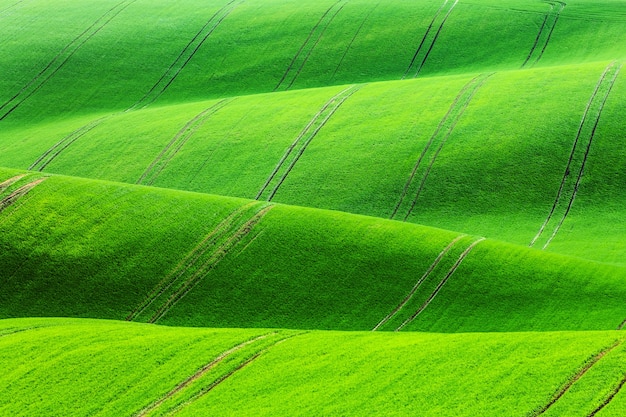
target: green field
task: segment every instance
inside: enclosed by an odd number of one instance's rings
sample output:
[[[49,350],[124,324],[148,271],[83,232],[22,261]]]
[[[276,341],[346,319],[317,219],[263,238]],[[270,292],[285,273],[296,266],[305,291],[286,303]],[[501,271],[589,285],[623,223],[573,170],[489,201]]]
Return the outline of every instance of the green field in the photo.
[[[626,150],[624,146],[626,86],[626,0],[386,0],[177,0],[77,0],[0,0],[0,368],[0,415],[246,415],[619,416],[626,408],[621,390],[626,381],[622,328],[626,322]]]

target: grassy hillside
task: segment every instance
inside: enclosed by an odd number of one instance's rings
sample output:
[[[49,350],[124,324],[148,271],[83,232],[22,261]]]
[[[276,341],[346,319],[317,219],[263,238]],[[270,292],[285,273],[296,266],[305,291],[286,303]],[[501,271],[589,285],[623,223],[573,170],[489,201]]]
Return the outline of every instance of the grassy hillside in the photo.
[[[358,330],[498,331],[589,329],[616,329],[626,317],[622,301],[626,295],[626,269],[558,255],[428,227],[370,217],[169,190],[4,170],[0,209],[2,281],[0,285],[2,317],[55,316],[110,318],[184,325],[222,327],[269,327]]]
[[[615,387],[623,382],[624,336],[617,332],[572,332],[473,334],[440,335],[434,334],[383,334],[344,332],[173,328],[90,320],[22,319],[0,321],[0,358],[4,371],[0,379],[4,387],[0,402],[1,413],[9,415],[207,415],[252,414],[259,415],[362,414],[364,410],[380,415],[470,416],[475,415],[552,415],[587,416],[607,402],[598,415],[606,416],[619,411],[624,400],[622,393],[615,394]]]

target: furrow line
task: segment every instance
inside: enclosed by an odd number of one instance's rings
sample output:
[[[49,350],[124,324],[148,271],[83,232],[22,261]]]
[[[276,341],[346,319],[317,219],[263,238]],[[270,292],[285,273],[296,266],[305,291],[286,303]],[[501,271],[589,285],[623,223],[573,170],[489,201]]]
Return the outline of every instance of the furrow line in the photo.
[[[267,190],[273,180],[274,181],[280,170],[282,169],[288,158],[292,158],[292,154],[298,146],[302,147],[304,143],[310,142],[310,139],[312,139],[326,122],[343,102],[361,87],[359,86],[350,86],[329,99],[308,123],[296,138],[283,155],[257,194],[255,199],[259,200]]]
[[[30,81],[12,97],[0,106],[0,112],[4,112],[0,115],[0,121],[6,118],[24,102],[43,87],[68,61],[82,46],[98,33],[111,21],[136,0],[124,0],[110,9],[95,22],[67,45]]]
[[[586,147],[582,162],[580,166],[576,181],[566,209],[551,235],[546,242],[542,249],[545,249],[551,242],[557,234],[569,213],[575,200],[582,178],[584,174],[584,170],[598,125],[607,100],[619,73],[621,66],[619,66],[616,71],[609,84],[607,91],[602,100]]]
[[[152,185],[156,179],[174,157],[186,143],[196,132],[211,116],[235,99],[223,99],[201,112],[193,118],[181,129],[176,134],[147,168],[136,183],[141,184],[146,180],[147,185]],[[175,149],[170,154],[171,148]]]
[[[417,77],[427,60],[444,26],[447,20],[455,7],[458,3],[458,0],[455,0],[454,2],[447,11],[436,32],[432,40],[428,42],[429,45],[427,50],[420,62],[415,72],[411,77],[412,78]],[[420,54],[437,19],[443,11],[449,0],[445,0],[443,4],[433,18],[423,38],[411,61],[409,66],[401,79],[406,79],[407,75],[413,70]]]
[[[35,187],[47,179],[45,176],[44,178],[40,178],[29,183],[17,189],[1,200],[0,201],[0,212],[1,212],[11,205],[21,197],[22,197],[32,190]]]
[[[459,235],[454,239],[441,251],[433,262],[416,283],[403,300],[399,303],[397,307],[377,324],[371,331],[375,331],[384,325],[391,319],[408,303],[424,281],[427,279],[443,258],[457,242],[468,235]]]
[[[243,342],[223,352],[210,362],[201,368],[170,391],[160,398],[142,409],[133,416],[140,417],[144,416],[160,406],[164,402],[172,397],[177,393],[188,387],[193,382],[199,379],[218,365],[231,355],[251,344],[260,340],[267,338],[268,336],[276,334],[275,332],[264,334]]]
[[[615,396],[619,393],[626,382],[626,376],[624,376],[620,381],[616,387],[611,391],[608,397],[604,400],[602,404],[595,409],[589,414],[588,413],[588,417],[592,417],[594,416],[611,402]]]
[[[292,70],[296,62],[313,37],[313,36],[317,30],[334,7],[347,0],[338,0],[328,8],[323,14],[315,25],[314,25],[306,39],[292,59],[285,72],[278,83],[275,87],[273,91],[277,91],[285,81]],[[290,84],[293,84],[293,80]]]
[[[286,88],[286,90],[290,89],[293,85],[303,69],[311,55],[313,51],[317,46],[321,40],[324,34],[334,19],[343,8],[344,8],[347,1],[337,9],[324,26],[319,35],[312,46],[308,51],[304,59],[300,65],[294,76],[291,80]]]
[[[390,218],[391,220],[395,217],[407,194],[421,163],[432,144],[439,135],[442,129],[446,124],[455,110],[458,110],[459,103],[461,99],[466,93],[470,86],[478,80],[478,76],[466,83],[455,98],[453,102],[433,133],[426,144],[413,168],[404,188],[400,198],[394,209]]]
[[[543,414],[565,394],[566,394],[573,384],[577,382],[581,378],[601,359],[622,343],[621,341],[616,341],[611,345],[595,355],[586,363],[583,366],[580,370],[566,381],[563,385],[553,396],[548,403],[530,414],[531,417],[535,417]]]
[[[367,14],[363,20],[345,49],[343,54],[337,66],[332,75],[331,79],[334,79],[346,56],[365,24],[374,10],[380,5],[379,1]]]
[[[126,318],[127,321],[131,321],[144,312],[153,302],[170,289],[172,285],[190,269],[194,266],[199,259],[201,257],[233,228],[235,223],[248,209],[252,208],[255,203],[249,203],[239,207],[232,212],[199,242],[176,266],[164,279],[160,281],[142,302]]]
[[[253,354],[232,370],[218,378],[209,385],[198,392],[185,402],[170,410],[170,414],[174,414],[214,389],[225,381],[237,372],[244,368],[274,347],[288,340],[307,333],[305,332],[287,336],[280,339],[274,343]]]
[[[458,268],[470,252],[480,243],[486,239],[484,238],[480,238],[469,245],[465,250],[459,257],[455,263],[448,272],[429,297],[418,309],[415,313],[401,324],[395,331],[399,331],[407,325],[411,323],[421,312],[423,312],[438,294],[443,287]]]
[[[140,107],[144,108],[151,104],[159,98],[175,80],[181,72],[188,64],[200,48],[217,28],[232,12],[235,8],[243,2],[242,0],[232,0],[216,12],[205,24],[185,47],[174,61],[160,78],[140,100],[132,106],[126,110],[126,112]]]
[[[563,194],[568,182],[572,168],[572,164],[577,151],[581,136],[588,119],[591,108],[595,102],[596,98],[610,71],[615,65],[615,63],[611,63],[606,67],[597,83],[591,96],[587,103],[580,122],[577,131],[560,184],[555,199],[547,216],[536,235],[531,241],[529,246],[533,247],[537,241],[542,235],[555,213],[561,201]],[[611,82],[614,83],[615,79]]]
[[[426,168],[424,173],[421,178],[417,191],[402,221],[407,221],[414,209],[436,160],[454,129],[477,92],[494,73],[489,74],[480,76],[470,81],[468,89],[463,93],[467,95],[462,101],[456,101],[452,104],[453,108],[450,124],[445,130],[437,148],[431,157],[429,164]],[[445,123],[449,122],[446,115]],[[436,131],[437,137],[440,133]],[[420,159],[417,166],[419,168]]]
[[[4,15],[7,12],[11,9],[24,2],[24,0],[21,0],[13,4],[8,6],[0,11],[0,16]]]
[[[189,293],[202,279],[207,274],[218,265],[221,260],[251,231],[274,206],[264,206],[259,212],[255,214],[245,223],[233,233],[220,245],[215,248],[211,253],[208,259],[190,277],[186,279],[162,305],[157,310],[149,320],[150,323],[154,323],[163,317],[175,305]]]
[[[271,201],[294,167],[309,145],[312,141],[335,113],[343,104],[343,103],[363,86],[353,86],[346,90],[346,94],[339,98],[335,104],[330,107],[328,113],[317,127],[308,136],[300,149],[295,155],[276,185],[269,194],[267,201]]]

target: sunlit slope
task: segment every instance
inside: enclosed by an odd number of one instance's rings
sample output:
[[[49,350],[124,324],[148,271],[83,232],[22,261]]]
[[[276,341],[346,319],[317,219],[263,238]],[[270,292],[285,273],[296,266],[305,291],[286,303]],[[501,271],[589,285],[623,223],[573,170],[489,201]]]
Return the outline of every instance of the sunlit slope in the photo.
[[[626,230],[623,222],[626,175],[620,167],[626,165],[626,151],[623,146],[622,107],[626,91],[621,62],[602,63],[401,81],[363,84],[238,97],[123,113],[98,115],[0,132],[0,165],[80,176],[330,209],[418,223],[490,237],[608,263],[623,264],[626,257]]]
[[[114,0],[59,2],[44,0],[19,2],[4,1],[0,7],[0,58],[0,123],[5,126],[36,120],[93,112],[103,109],[135,109],[157,103],[177,102],[282,90],[458,73],[524,68],[613,59],[626,57],[626,47],[623,43],[606,41],[620,37],[626,29],[623,1],[591,1],[547,2],[520,0],[504,3],[494,0],[428,0],[417,2],[402,1],[332,0],[305,2],[294,0],[230,0],[169,2],[149,0]]]
[[[606,416],[620,414],[626,398],[619,390],[623,380],[625,351],[623,334],[616,332],[564,332],[437,335],[433,334],[385,334],[312,331],[172,328],[82,319],[20,319],[0,321],[0,364],[3,370],[0,380],[4,388],[0,403],[0,412],[5,415],[93,415],[100,416],[145,415],[247,415],[363,415],[363,410],[380,415],[472,416],[477,415],[531,415]]]
[[[229,327],[269,327],[359,330],[423,330],[447,332],[478,331],[616,329],[626,318],[623,301],[626,296],[626,269],[423,226],[349,214],[146,187],[2,170],[0,209],[1,317],[51,316],[110,318],[178,325]]]

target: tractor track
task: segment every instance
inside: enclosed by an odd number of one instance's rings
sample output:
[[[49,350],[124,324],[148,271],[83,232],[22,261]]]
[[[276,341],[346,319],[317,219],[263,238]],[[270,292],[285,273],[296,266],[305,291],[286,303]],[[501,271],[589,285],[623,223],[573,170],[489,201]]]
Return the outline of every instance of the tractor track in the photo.
[[[0,121],[4,120],[24,102],[43,87],[68,61],[82,46],[98,33],[125,9],[137,0],[123,0],[110,9],[67,45],[33,78],[13,96],[0,106]],[[56,66],[57,61],[61,61]]]
[[[348,44],[339,62],[332,75],[331,80],[334,79],[346,56],[365,24],[374,10],[380,5],[379,1],[367,14],[362,21],[360,25],[357,29],[355,33]]]
[[[543,414],[565,394],[568,392],[572,385],[582,378],[597,362],[621,344],[621,341],[616,341],[611,345],[595,355],[587,362],[583,366],[580,370],[566,381],[553,396],[547,404],[543,406],[538,410],[534,411],[530,415],[531,417],[535,417]]]
[[[410,63],[402,78],[402,79],[406,79],[410,72],[414,71],[415,64],[418,59],[418,57],[424,46],[432,29],[441,13],[443,12],[449,0],[444,0],[444,2],[437,11],[430,23],[415,53],[414,54]],[[455,0],[451,7],[447,11],[435,34],[434,38],[429,42],[429,46],[417,69],[411,78],[416,78],[429,56],[446,22],[452,11],[459,1]]]
[[[160,174],[174,157],[187,142],[207,120],[207,119],[234,100],[223,99],[201,112],[193,118],[181,129],[177,133],[174,137],[164,148],[148,167],[144,172],[136,183],[141,184],[146,180],[146,185],[152,185]],[[169,151],[173,148],[173,152]]]
[[[456,271],[463,261],[472,250],[480,243],[486,239],[484,238],[479,238],[469,245],[459,257],[455,263],[450,269],[442,280],[431,294],[427,300],[420,306],[416,312],[402,323],[395,331],[399,331],[407,325],[411,323],[422,311],[424,311],[437,295],[450,278]]]
[[[431,171],[440,153],[454,129],[466,110],[477,92],[494,73],[480,75],[472,79],[463,87],[453,103],[433,134],[418,159],[404,188],[403,193],[391,217],[394,218],[403,202],[422,162],[434,142],[440,137],[438,146],[430,158],[430,161],[423,174],[416,192],[402,221],[407,221],[414,209]]]
[[[143,97],[132,106],[126,110],[126,112],[138,108],[144,108],[151,104],[159,98],[175,80],[181,72],[187,65],[210,36],[225,19],[231,14],[233,10],[243,2],[243,0],[232,0],[214,13],[211,17],[179,54],[172,64],[168,68],[165,72]]]
[[[280,187],[311,142],[345,101],[360,89],[363,85],[353,85],[343,90],[334,96],[328,101],[324,105],[309,122],[296,138],[286,151],[255,197],[256,200],[261,199],[268,189],[273,181],[277,182],[268,193],[267,201],[271,201]],[[287,167],[279,179],[276,179],[280,170],[284,168],[287,163]],[[299,147],[298,151],[294,150]],[[288,158],[291,161],[287,162]]]
[[[1,183],[0,184],[0,193],[4,192],[5,190],[18,181],[26,176],[26,174],[21,174],[16,176],[15,176],[6,180]]]
[[[602,402],[602,404],[592,411],[587,417],[592,417],[594,416],[611,402],[615,396],[619,393],[626,382],[626,376],[624,376],[620,381],[616,387],[610,392],[608,397]]]
[[[608,75],[612,69],[617,68],[614,75],[610,81],[605,95],[600,101],[600,106],[597,114],[595,118],[592,130],[589,136],[576,181],[567,206],[563,215],[542,249],[546,248],[556,235],[568,214],[572,206],[583,175],[585,166],[593,139],[605,104],[616,80],[621,68],[621,64],[617,64],[613,62],[606,67],[595,87],[593,93],[588,101],[578,128],[568,160],[557,194],[548,215],[535,236],[528,246],[533,247],[537,241],[543,234],[547,226],[552,219],[561,201],[572,170],[572,164],[581,140],[581,136],[589,118],[589,114],[592,106],[596,104],[596,98]]]
[[[11,9],[15,7],[24,2],[24,0],[21,0],[13,4],[8,6],[0,11],[0,17],[10,10]]]
[[[313,37],[318,28],[322,25],[327,16],[332,12],[330,11],[342,2],[341,8],[343,8],[347,2],[347,0],[338,0],[330,6],[323,14],[315,25],[314,25],[306,39],[292,59],[285,72],[273,90],[276,91],[281,87],[294,67],[298,59]],[[321,37],[338,12],[332,16],[330,20],[325,26],[315,42],[314,45],[308,53],[307,58],[318,42]],[[288,88],[292,86],[295,78],[290,81]],[[298,71],[298,75],[304,65],[303,63]]]
[[[550,24],[550,28],[547,36],[540,51],[532,64],[535,65],[542,57],[546,49],[551,38],[561,13],[567,4],[559,1],[549,1],[550,9],[545,15],[544,19],[541,25],[533,45],[526,59],[520,68],[524,68],[531,60],[538,49],[539,43],[551,17],[553,17],[553,21]],[[555,13],[555,8],[557,9]]]
[[[424,281],[427,279],[443,258],[459,240],[460,240],[468,235],[459,235],[448,244],[439,254],[433,262],[416,283],[410,291],[400,303],[384,318],[371,330],[375,331],[384,325],[391,319],[408,303]]]
[[[27,184],[20,187],[11,193],[7,196],[0,200],[0,213],[10,206],[33,189],[35,187],[47,179],[47,177],[39,178]]]
[[[159,407],[164,402],[172,397],[177,393],[188,387],[193,382],[197,380],[210,371],[231,355],[251,344],[275,334],[275,332],[261,335],[241,343],[221,353],[209,363],[205,365],[196,372],[160,398],[142,409],[133,416],[140,417],[144,416],[153,410]]]

